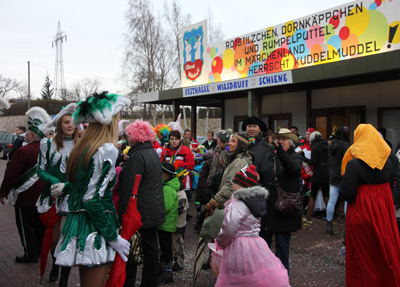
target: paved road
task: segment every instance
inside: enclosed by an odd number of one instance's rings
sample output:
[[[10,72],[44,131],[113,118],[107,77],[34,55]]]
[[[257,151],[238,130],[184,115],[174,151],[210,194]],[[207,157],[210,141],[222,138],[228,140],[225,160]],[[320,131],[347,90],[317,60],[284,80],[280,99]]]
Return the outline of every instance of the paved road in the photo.
[[[290,282],[292,286],[326,286],[334,287],[345,286],[345,271],[344,256],[337,254],[342,245],[344,227],[343,216],[334,222],[335,233],[332,237],[325,234],[326,222],[321,220],[315,219],[313,224],[297,232],[292,235],[290,255]],[[51,258],[49,258],[46,272],[41,285],[40,285],[39,264],[16,264],[14,260],[16,255],[22,255],[23,249],[19,239],[15,223],[14,208],[10,206],[0,206],[0,243],[0,286],[5,287],[12,286],[58,286],[58,282],[52,283],[48,282]],[[194,218],[188,222],[185,238],[186,248],[186,265],[184,270],[173,274],[176,281],[168,286],[193,286],[192,281],[193,259],[198,238],[198,234],[193,232],[195,222]],[[213,273],[209,270],[202,272],[196,286],[201,287],[213,286],[216,282]],[[69,286],[79,286],[79,276],[77,268],[73,268],[70,277]],[[5,167],[5,161],[0,159],[0,178],[2,182]],[[192,202],[189,214],[195,215],[195,208]]]

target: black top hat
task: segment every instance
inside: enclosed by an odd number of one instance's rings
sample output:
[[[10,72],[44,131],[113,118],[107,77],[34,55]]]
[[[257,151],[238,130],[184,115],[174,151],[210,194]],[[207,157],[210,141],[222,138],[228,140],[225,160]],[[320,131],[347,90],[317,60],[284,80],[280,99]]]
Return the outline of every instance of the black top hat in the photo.
[[[242,131],[246,131],[246,129],[247,125],[252,124],[258,125],[263,132],[267,132],[267,127],[264,121],[261,119],[255,116],[251,116],[253,117],[247,117],[244,121],[242,125]]]
[[[176,170],[174,166],[170,163],[166,161],[165,161],[163,162],[162,163],[162,167],[163,171],[164,171],[171,174],[175,176],[176,174],[175,170]]]

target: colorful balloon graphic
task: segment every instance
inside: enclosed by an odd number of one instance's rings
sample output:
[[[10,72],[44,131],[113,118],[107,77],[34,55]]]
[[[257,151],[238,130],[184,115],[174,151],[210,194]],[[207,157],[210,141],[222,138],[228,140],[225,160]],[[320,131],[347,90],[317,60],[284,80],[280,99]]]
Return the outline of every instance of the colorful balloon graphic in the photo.
[[[288,48],[295,57],[295,58],[304,57],[308,54],[309,54],[309,49],[306,44],[305,36],[308,32],[304,29],[299,29],[301,30],[298,30],[294,33],[288,46]]]
[[[361,10],[363,11],[355,11],[356,8],[353,8],[349,13],[350,15],[346,17],[345,22],[345,26],[349,27],[352,33],[358,36],[362,35],[367,29],[370,23],[370,14],[368,10],[366,9]]]
[[[350,29],[346,26],[345,26],[341,28],[339,32],[339,36],[341,40],[345,40],[349,37],[350,33]]]
[[[325,42],[328,42],[330,38],[334,36],[335,34],[335,27],[331,24],[327,24],[324,28],[325,38]]]
[[[234,59],[237,71],[242,75],[245,74],[247,75],[247,72],[249,68],[252,64],[256,62],[257,58],[257,55],[256,48],[253,42],[250,40],[245,39],[245,40],[241,42],[241,45],[238,45],[236,48]]]
[[[214,74],[214,79],[215,77],[215,73],[221,74],[221,73],[223,69],[223,59],[222,61],[221,57],[218,56],[214,58],[212,62],[212,71]]]
[[[307,39],[306,42],[308,48],[311,49],[314,45],[319,44],[323,44],[324,42],[325,36],[324,29],[317,25],[310,27],[308,31],[306,31],[302,32],[303,36],[303,39]]]
[[[235,56],[234,50],[233,50],[229,48],[225,50],[222,57],[223,59],[223,65],[226,69],[230,69],[233,66],[234,62],[234,54]]]

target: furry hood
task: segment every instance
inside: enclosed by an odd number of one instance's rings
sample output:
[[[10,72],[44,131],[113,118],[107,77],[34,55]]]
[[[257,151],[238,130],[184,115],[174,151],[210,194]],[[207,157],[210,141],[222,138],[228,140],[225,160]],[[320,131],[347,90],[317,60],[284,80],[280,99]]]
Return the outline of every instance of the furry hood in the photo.
[[[268,198],[269,192],[268,190],[263,187],[259,186],[253,186],[255,187],[239,189],[239,190],[233,192],[232,197],[233,198],[238,199],[243,201],[248,198],[253,197],[263,197],[266,199]]]
[[[269,194],[268,190],[263,187],[259,186],[253,186],[255,187],[241,189],[233,192],[232,198],[240,200],[244,202],[251,212],[256,218],[265,216],[267,213],[267,198]]]

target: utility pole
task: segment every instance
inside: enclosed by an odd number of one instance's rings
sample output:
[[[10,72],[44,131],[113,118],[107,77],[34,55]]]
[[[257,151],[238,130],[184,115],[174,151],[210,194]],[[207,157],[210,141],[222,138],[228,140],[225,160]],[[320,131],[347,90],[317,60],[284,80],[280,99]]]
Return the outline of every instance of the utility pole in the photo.
[[[30,108],[30,61],[28,61],[28,111]]]
[[[52,43],[53,48],[55,44],[56,50],[55,64],[54,81],[54,97],[56,100],[59,96],[60,99],[65,99],[66,90],[65,87],[64,76],[63,59],[62,46],[63,42],[67,40],[67,37],[65,33],[61,31],[60,21],[58,21],[58,26],[57,33]]]

